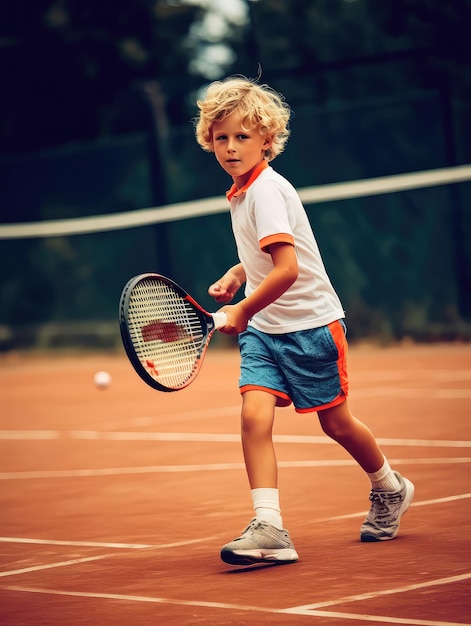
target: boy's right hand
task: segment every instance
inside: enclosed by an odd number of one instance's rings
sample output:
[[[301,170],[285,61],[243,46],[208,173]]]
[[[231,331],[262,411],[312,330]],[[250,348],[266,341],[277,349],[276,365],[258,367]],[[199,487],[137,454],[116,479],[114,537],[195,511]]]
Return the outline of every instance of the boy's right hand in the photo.
[[[248,319],[241,303],[234,305],[228,305],[223,307],[218,311],[224,312],[227,317],[227,321],[225,325],[219,329],[220,332],[231,335],[239,334],[247,329]]]

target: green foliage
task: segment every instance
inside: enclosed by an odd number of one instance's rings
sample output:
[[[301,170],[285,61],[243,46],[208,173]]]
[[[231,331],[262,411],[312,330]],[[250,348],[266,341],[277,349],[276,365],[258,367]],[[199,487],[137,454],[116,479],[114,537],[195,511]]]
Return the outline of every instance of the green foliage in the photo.
[[[2,9],[4,45],[1,49],[4,115],[1,130],[3,144],[8,151],[15,152],[58,145],[66,142],[90,139],[105,135],[141,130],[149,126],[149,113],[145,98],[146,81],[180,78],[184,82],[192,52],[187,44],[189,30],[202,11],[194,4],[134,0],[130,2],[111,2],[107,0],[37,0],[29,3],[32,12],[25,16],[22,3],[9,3]],[[179,98],[171,103],[178,108]]]

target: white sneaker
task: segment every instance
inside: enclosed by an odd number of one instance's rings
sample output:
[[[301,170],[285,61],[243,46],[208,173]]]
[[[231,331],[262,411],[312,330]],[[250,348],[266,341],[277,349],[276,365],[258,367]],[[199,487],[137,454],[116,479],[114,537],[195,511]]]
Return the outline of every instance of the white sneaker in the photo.
[[[371,508],[360,530],[360,538],[362,542],[372,542],[390,540],[396,537],[399,531],[400,522],[402,515],[406,513],[412,501],[414,494],[414,484],[406,478],[404,478],[396,471],[394,472],[400,483],[400,490],[396,492],[382,489],[372,489],[369,498],[371,502]]]
[[[280,530],[268,523],[254,518],[238,538],[223,546],[221,550],[221,559],[225,562],[234,565],[250,565],[260,563],[286,564],[298,561],[298,556],[287,530]]]

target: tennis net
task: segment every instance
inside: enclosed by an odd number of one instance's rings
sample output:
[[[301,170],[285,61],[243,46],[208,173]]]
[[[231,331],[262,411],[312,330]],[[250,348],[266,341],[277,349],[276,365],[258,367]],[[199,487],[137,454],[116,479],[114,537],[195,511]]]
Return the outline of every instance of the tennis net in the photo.
[[[471,339],[471,164],[304,188],[298,190],[309,216],[329,274],[346,310],[350,339],[376,337],[386,341],[410,337],[416,340]],[[104,347],[120,345],[116,309],[122,287],[132,275],[150,271],[167,274],[194,295],[205,308],[212,310],[215,304],[207,294],[207,287],[237,260],[226,199],[222,196],[104,215],[23,223],[0,224],[0,262],[4,270],[0,287],[0,350],[40,345],[47,347],[77,346]]]
[[[126,229],[211,215],[226,212],[228,208],[226,199],[221,197],[211,197],[203,199],[101,216],[93,216],[63,220],[47,220],[39,222],[26,223],[0,224],[0,239],[13,239],[39,237],[65,236],[79,234],[87,234],[115,230]],[[301,200],[307,205],[377,195],[401,192],[421,188],[448,185],[471,180],[471,165],[460,166],[367,179],[309,187],[298,190]]]

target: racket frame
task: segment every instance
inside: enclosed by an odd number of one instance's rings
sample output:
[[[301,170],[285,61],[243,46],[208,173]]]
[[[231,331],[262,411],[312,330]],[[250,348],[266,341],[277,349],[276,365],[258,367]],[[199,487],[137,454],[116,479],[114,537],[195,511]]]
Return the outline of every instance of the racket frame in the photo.
[[[201,368],[210,340],[216,329],[225,325],[227,321],[226,313],[219,311],[212,314],[208,312],[202,307],[179,285],[171,279],[156,273],[144,273],[133,277],[127,282],[122,291],[119,304],[119,320],[120,330],[123,346],[128,357],[136,372],[145,383],[154,389],[164,392],[173,392],[186,388],[197,376]],[[156,280],[164,283],[185,300],[191,304],[201,324],[202,338],[198,352],[196,356],[193,368],[186,381],[177,386],[168,386],[155,379],[149,372],[143,364],[134,347],[129,328],[129,319],[128,315],[129,303],[135,287],[144,280]]]

